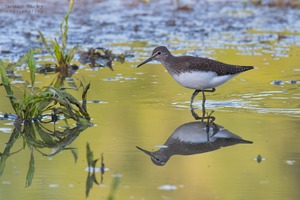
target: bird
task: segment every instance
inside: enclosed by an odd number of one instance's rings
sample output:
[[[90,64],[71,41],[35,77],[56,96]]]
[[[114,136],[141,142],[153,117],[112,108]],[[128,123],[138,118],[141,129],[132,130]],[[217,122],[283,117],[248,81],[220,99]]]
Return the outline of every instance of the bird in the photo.
[[[205,92],[214,92],[216,87],[223,84],[230,79],[235,76],[241,73],[255,68],[252,66],[246,66],[232,65],[228,64],[218,61],[207,58],[190,56],[175,56],[169,51],[167,47],[163,46],[158,46],[152,51],[152,55],[147,59],[138,65],[137,64],[137,68],[151,61],[156,60],[160,62],[166,69],[171,76],[181,85],[187,88],[195,90],[192,95],[190,101],[190,107],[192,110],[192,105],[196,96],[201,92],[203,97],[202,106],[204,109],[206,99]]]
[[[160,166],[164,166],[172,156],[177,155],[190,155],[203,153],[213,151],[219,149],[223,147],[230,146],[243,143],[246,144],[252,144],[252,141],[242,139],[241,137],[229,131],[222,126],[211,122],[206,122],[195,121],[191,122],[185,123],[175,129],[164,144],[159,150],[152,152],[145,150],[138,146],[135,147],[140,150],[149,156],[154,164]]]

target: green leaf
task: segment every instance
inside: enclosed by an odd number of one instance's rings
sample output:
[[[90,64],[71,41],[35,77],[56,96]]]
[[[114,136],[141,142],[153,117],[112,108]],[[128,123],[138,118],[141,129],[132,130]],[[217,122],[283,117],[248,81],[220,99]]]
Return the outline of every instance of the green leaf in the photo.
[[[76,163],[78,159],[78,153],[77,149],[71,149],[71,152],[74,158],[75,162]]]
[[[34,126],[36,133],[40,136],[42,140],[45,145],[45,146],[50,147],[54,147],[56,144],[55,138],[52,138],[51,134],[53,133],[50,131],[44,131],[41,127],[37,122],[33,123],[35,124]]]
[[[67,41],[68,25],[68,19],[71,12],[74,4],[74,0],[70,0],[69,5],[68,11],[61,24],[60,25],[61,34],[62,40],[62,52],[64,55],[65,51],[67,45]]]
[[[27,173],[26,180],[26,184],[25,182],[26,187],[29,187],[32,183],[33,178],[35,170],[34,159],[33,150],[31,150],[31,155],[29,163],[29,167]]]
[[[55,57],[58,63],[59,66],[62,61],[62,55],[61,50],[59,44],[56,39],[53,41],[51,41],[52,47],[53,48]]]
[[[66,63],[70,63],[74,57],[74,56],[78,49],[78,45],[75,46],[69,50],[68,56],[67,54],[66,57],[68,58],[64,59],[68,62]]]
[[[42,40],[42,42],[49,54],[54,58],[54,55],[49,46],[45,39],[45,38],[41,31],[38,30],[38,32]]]
[[[82,98],[82,107],[85,112],[88,113],[87,110],[86,102],[87,100],[87,96],[86,98],[87,94],[87,93],[90,87],[90,83],[88,83],[88,85],[83,89]]]
[[[3,153],[0,157],[0,175],[1,177],[4,171],[4,169],[6,165],[6,161],[9,156],[4,154]]]
[[[28,66],[30,71],[30,75],[32,88],[34,88],[35,79],[36,67],[35,61],[34,59],[34,55],[32,50],[30,50],[28,61]]]
[[[17,115],[20,116],[20,106],[15,96],[14,97],[14,93],[11,88],[10,82],[6,74],[6,70],[3,65],[3,62],[0,58],[0,72],[2,81],[2,85],[3,85],[6,91],[7,95],[9,98],[11,104]]]
[[[88,173],[86,181],[86,190],[85,195],[86,193],[86,199],[89,195],[89,193],[93,186],[94,181],[93,178],[93,174]]]
[[[91,167],[94,160],[93,161],[94,156],[93,158],[93,152],[91,151],[89,143],[87,143],[86,148],[86,156],[88,164],[88,167]]]

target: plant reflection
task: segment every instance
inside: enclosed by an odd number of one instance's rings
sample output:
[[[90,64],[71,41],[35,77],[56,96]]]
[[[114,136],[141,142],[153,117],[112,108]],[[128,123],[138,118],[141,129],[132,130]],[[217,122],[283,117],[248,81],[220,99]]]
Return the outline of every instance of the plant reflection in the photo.
[[[35,150],[40,153],[44,156],[53,156],[62,151],[63,150],[71,150],[76,162],[77,156],[77,152],[73,149],[68,147],[79,135],[84,130],[89,127],[89,123],[78,125],[72,128],[67,128],[60,130],[56,130],[54,125],[54,130],[47,129],[42,122],[34,121],[35,122],[24,121],[25,124],[15,123],[15,127],[2,153],[0,153],[0,176],[3,174],[5,167],[7,159],[11,156],[26,148],[27,145],[30,150],[30,157],[26,180],[26,187],[29,187],[31,184],[33,179],[35,168],[33,151]],[[23,139],[23,148],[13,151],[13,147],[16,141],[21,138]],[[44,153],[47,151],[44,149],[51,150],[51,153]]]
[[[91,152],[91,149],[89,143],[87,143],[86,148],[86,157],[88,165],[87,172],[88,170],[88,173],[86,181],[86,199],[89,195],[89,193],[93,186],[93,184],[95,184],[99,185],[103,183],[103,176],[105,172],[104,156],[101,153],[101,166],[100,168],[96,168],[96,164],[99,159],[94,159],[94,155],[92,150]],[[97,181],[96,174],[99,170],[101,173],[101,178],[100,183]]]
[[[137,148],[149,156],[155,165],[162,166],[166,164],[170,158],[174,155],[190,155],[203,153],[213,151],[221,148],[222,147],[231,146],[236,144],[245,143],[250,144],[254,142],[245,140],[239,136],[229,131],[223,127],[213,122],[215,118],[209,114],[206,118],[207,122],[200,121],[196,121],[187,123],[181,125],[174,131],[161,148],[157,151],[151,152],[143,149],[137,146]]]

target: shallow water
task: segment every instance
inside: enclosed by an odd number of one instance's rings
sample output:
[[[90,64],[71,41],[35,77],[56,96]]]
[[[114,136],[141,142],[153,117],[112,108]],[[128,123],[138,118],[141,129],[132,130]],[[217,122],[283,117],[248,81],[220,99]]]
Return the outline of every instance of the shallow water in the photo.
[[[78,159],[76,163],[70,150],[64,150],[54,156],[44,156],[34,149],[35,171],[32,186],[25,188],[25,183],[31,152],[28,147],[8,157],[3,175],[0,178],[0,199],[85,199],[87,175],[86,144],[89,143],[95,158],[100,158],[102,153],[106,169],[101,185],[94,184],[87,199],[107,199],[112,187],[111,185],[116,176],[121,180],[115,194],[115,199],[298,199],[300,195],[298,187],[300,183],[299,170],[300,156],[299,113],[300,85],[299,74],[300,70],[299,59],[300,48],[299,25],[299,10],[287,8],[256,7],[249,4],[229,3],[224,5],[210,4],[206,5],[207,16],[198,10],[204,3],[197,4],[192,11],[175,11],[172,3],[148,3],[127,2],[114,7],[106,1],[84,6],[80,3],[73,9],[75,14],[71,16],[70,43],[79,43],[82,48],[106,45],[118,53],[127,51],[135,56],[123,64],[114,61],[114,72],[108,68],[92,70],[83,65],[73,77],[91,81],[91,88],[88,94],[88,109],[94,126],[83,131],[69,147],[78,149]],[[189,100],[193,91],[182,87],[175,82],[160,64],[154,62],[137,69],[134,67],[150,55],[153,47],[157,45],[167,45],[175,55],[189,54],[205,56],[228,63],[243,65],[254,65],[255,69],[237,76],[220,87],[213,93],[207,95],[207,111],[214,111],[215,123],[246,140],[253,141],[253,144],[240,144],[205,153],[188,156],[173,156],[163,167],[152,164],[149,156],[138,150],[136,146],[151,151],[159,150],[178,126],[195,121],[189,110]],[[52,19],[60,19],[60,9],[50,19],[49,11],[54,5],[45,3],[44,13],[38,16],[36,23],[30,20],[29,24],[43,24],[42,30],[49,34],[54,33],[57,27]],[[14,127],[11,120],[0,120],[0,144],[3,151]],[[7,59],[14,60],[19,52],[27,51],[23,47],[29,44],[39,46],[33,38],[37,34],[33,29],[30,41],[20,41],[20,48],[7,54]],[[12,40],[1,43],[1,49],[9,48],[18,32],[12,28],[18,26],[17,22],[9,25],[7,18],[8,30],[12,32]],[[13,112],[6,97],[2,94],[0,113]],[[36,75],[41,86],[49,84],[55,76]],[[14,144],[11,154],[23,148],[23,141],[21,137]],[[196,112],[201,115],[201,94],[195,100]],[[18,72],[24,80],[29,80],[29,74],[21,68]],[[16,18],[29,16],[1,12],[1,16],[10,15]],[[22,96],[22,84],[18,83],[15,86],[18,95]],[[157,14],[164,5],[167,11],[161,15]],[[282,22],[282,16],[276,13],[285,14],[286,20]],[[102,174],[97,171],[96,176],[99,181]],[[4,88],[0,86],[0,93],[5,95]],[[257,161],[258,155],[262,156],[262,162]],[[134,32],[134,24],[140,31]],[[54,149],[42,149],[51,153]],[[101,23],[106,28],[97,28]],[[170,20],[176,19],[175,26]],[[192,15],[194,20],[187,21]],[[280,35],[284,35],[283,39],[278,39]],[[112,18],[110,12],[116,13]],[[44,21],[49,22],[46,28]]]

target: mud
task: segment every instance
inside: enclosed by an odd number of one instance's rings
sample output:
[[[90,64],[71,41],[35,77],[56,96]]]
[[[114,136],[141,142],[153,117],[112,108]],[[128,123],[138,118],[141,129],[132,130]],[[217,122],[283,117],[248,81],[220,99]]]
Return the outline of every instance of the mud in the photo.
[[[129,1],[105,1],[94,0],[90,1],[76,1],[69,19],[69,45],[78,44],[83,52],[90,48],[102,46],[101,47],[113,48],[113,52],[119,54],[132,50],[132,42],[137,49],[146,46],[150,50],[156,45],[166,45],[173,49],[182,49],[188,46],[196,48],[189,48],[189,54],[211,54],[211,48],[230,48],[239,49],[240,54],[255,55],[261,54],[258,50],[276,57],[287,57],[290,45],[300,45],[300,14],[299,9],[290,7],[271,7],[266,4],[257,6],[249,2],[229,1],[180,1],[181,5],[177,5],[172,1],[151,1],[147,3],[135,0]],[[66,1],[52,1],[48,0],[42,2],[40,12],[15,13],[13,8],[8,8],[7,4],[20,5],[19,1],[13,1],[0,3],[1,7],[0,14],[1,19],[0,24],[0,47],[2,56],[12,61],[16,61],[20,56],[30,48],[42,48],[37,30],[41,30],[47,38],[58,37],[59,25],[67,10],[68,6]],[[114,47],[115,43],[119,46]],[[33,0],[30,4],[34,4]]]

